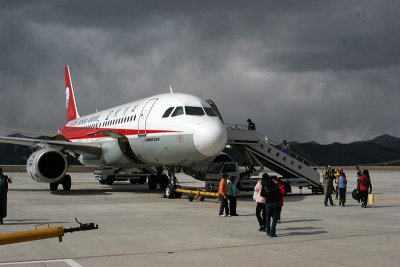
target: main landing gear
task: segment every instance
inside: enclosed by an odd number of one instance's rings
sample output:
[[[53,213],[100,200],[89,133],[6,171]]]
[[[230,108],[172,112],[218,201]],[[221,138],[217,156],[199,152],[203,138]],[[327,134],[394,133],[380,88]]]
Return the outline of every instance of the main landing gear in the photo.
[[[61,184],[63,188],[64,191],[70,191],[71,189],[71,179],[70,175],[66,174],[62,180],[60,182],[52,183],[49,184],[50,188],[50,191],[57,191],[58,189],[59,184]]]
[[[157,188],[157,184],[159,185],[160,189],[165,190],[169,183],[169,179],[167,175],[163,174],[163,168],[161,167],[157,167],[157,175],[150,175],[147,182],[148,184],[148,188],[151,190],[153,190]]]

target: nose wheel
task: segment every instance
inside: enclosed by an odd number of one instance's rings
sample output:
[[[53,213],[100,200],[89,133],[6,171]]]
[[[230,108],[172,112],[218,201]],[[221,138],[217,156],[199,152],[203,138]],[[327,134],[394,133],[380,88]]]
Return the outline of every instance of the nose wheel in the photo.
[[[176,175],[176,167],[172,166],[167,166],[169,180],[169,184],[167,185],[165,189],[165,193],[164,197],[171,199],[176,198],[181,198],[182,194],[181,193],[177,193],[175,190],[181,186],[177,185],[178,182],[175,173]]]

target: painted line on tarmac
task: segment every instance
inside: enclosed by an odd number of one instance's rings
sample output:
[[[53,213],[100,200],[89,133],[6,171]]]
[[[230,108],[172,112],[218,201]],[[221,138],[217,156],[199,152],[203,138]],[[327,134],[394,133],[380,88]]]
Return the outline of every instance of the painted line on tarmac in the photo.
[[[58,260],[47,260],[29,261],[18,262],[4,263],[0,263],[0,266],[17,265],[27,264],[44,263],[60,262],[64,262],[65,263],[69,266],[74,267],[84,267],[72,259],[60,259]]]

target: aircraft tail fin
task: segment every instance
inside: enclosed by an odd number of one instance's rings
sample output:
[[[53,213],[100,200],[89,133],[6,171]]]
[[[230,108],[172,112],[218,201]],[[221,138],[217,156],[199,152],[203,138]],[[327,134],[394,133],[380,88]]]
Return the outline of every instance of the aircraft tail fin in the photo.
[[[66,96],[66,105],[67,117],[67,121],[70,121],[80,117],[77,110],[74,92],[73,88],[70,74],[69,67],[67,64],[65,67],[65,76]]]

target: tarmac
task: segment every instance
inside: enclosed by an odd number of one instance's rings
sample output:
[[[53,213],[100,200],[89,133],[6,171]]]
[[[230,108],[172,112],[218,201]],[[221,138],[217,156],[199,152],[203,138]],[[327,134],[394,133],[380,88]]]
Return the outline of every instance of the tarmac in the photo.
[[[180,199],[164,199],[160,190],[149,191],[146,185],[132,185],[126,182],[120,182],[111,186],[102,185],[95,181],[91,173],[72,173],[72,188],[70,192],[58,191],[54,193],[49,193],[48,184],[35,183],[24,173],[6,173],[14,178],[8,192],[8,216],[0,227],[0,233],[33,230],[38,223],[42,227],[53,226],[76,227],[75,217],[82,223],[94,222],[99,225],[99,229],[85,232],[66,233],[61,243],[55,238],[0,246],[0,266],[153,266],[266,266],[400,266],[400,186],[399,171],[379,171],[371,173],[376,205],[363,209],[350,195],[355,186],[355,172],[348,172],[349,181],[346,207],[336,206],[323,207],[324,195],[312,195],[309,189],[297,190],[286,197],[282,213],[282,223],[277,225],[277,238],[270,238],[258,230],[258,225],[255,216],[255,203],[250,194],[238,198],[238,217],[218,217],[219,202],[215,199],[189,202],[185,196]],[[194,182],[187,178],[181,178],[181,184],[201,186],[202,182]]]

